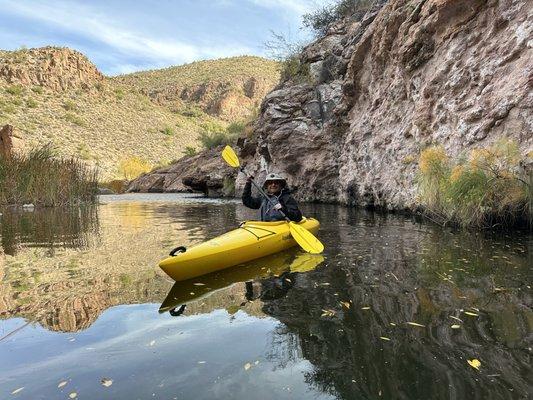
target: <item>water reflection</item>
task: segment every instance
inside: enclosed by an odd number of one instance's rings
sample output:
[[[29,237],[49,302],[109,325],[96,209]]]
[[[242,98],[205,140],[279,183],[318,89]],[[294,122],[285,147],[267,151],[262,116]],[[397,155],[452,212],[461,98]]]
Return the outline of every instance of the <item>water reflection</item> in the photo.
[[[1,246],[5,254],[13,256],[23,247],[40,247],[49,249],[49,254],[53,255],[55,247],[67,247],[79,249],[84,249],[94,245],[93,241],[98,240],[99,226],[98,209],[95,205],[69,208],[46,208],[34,213],[17,209],[5,209],[1,218],[0,229]]]
[[[342,207],[313,204],[301,205],[305,214],[316,216],[322,223],[318,237],[327,246],[324,256],[309,256],[296,248],[215,274],[172,285],[156,265],[176,245],[190,246],[218,235],[256,214],[235,202],[205,202],[177,197],[159,202],[138,201],[129,196],[102,205],[84,222],[74,215],[43,216],[22,214],[2,217],[0,229],[5,254],[0,269],[0,360],[0,397],[10,398],[12,390],[24,386],[18,397],[32,399],[58,397],[58,383],[68,377],[81,396],[123,398],[228,398],[447,399],[517,399],[530,397],[533,318],[531,292],[531,273],[533,241],[531,234],[452,232],[402,216],[377,214]],[[109,390],[98,385],[103,376],[116,380]],[[467,363],[474,357],[482,362],[479,372]]]
[[[184,281],[176,282],[159,308],[160,313],[168,311],[174,316],[181,315],[189,315],[201,313],[208,313],[223,306],[231,314],[242,308],[250,315],[258,316],[263,315],[260,311],[261,306],[260,302],[248,303],[264,296],[262,285],[264,281],[275,282],[276,287],[288,287],[295,272],[306,272],[314,269],[324,261],[324,256],[304,253],[299,249],[295,248],[211,274]]]

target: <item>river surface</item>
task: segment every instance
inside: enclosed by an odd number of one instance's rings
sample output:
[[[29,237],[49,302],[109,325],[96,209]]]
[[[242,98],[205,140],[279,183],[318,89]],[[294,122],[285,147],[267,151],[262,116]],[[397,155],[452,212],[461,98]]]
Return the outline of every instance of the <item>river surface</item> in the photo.
[[[0,217],[0,399],[439,399],[526,399],[532,396],[533,317],[532,294],[533,237],[529,232],[503,233],[457,232],[404,216],[379,214],[332,205],[302,204],[304,215],[316,217],[322,224],[318,236],[325,246],[324,255],[309,255],[296,248],[215,274],[176,284],[156,266],[175,245],[190,246],[223,233],[256,214],[236,201],[222,201],[175,194],[102,196],[97,207],[12,212],[5,209]]]

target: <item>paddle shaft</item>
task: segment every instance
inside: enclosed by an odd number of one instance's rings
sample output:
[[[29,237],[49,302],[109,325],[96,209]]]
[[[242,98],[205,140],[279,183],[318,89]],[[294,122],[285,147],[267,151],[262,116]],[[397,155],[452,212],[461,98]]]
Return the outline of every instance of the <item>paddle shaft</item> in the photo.
[[[240,171],[248,177],[254,186],[267,200],[273,207],[274,205],[270,198],[262,188],[258,185],[256,183],[253,178],[249,175],[248,175],[244,169],[244,167],[240,166]],[[281,209],[279,209],[280,214],[284,217],[287,222],[291,221]]]

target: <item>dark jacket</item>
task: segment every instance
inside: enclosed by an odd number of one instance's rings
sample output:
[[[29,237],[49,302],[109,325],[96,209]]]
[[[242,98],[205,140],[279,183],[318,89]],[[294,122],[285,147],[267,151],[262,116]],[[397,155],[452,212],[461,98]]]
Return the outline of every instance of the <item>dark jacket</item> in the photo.
[[[251,196],[251,182],[247,182],[244,188],[242,199],[244,205],[253,209],[261,209],[261,221],[275,221],[284,220],[284,218],[279,211],[274,209],[272,206],[278,202],[281,204],[283,213],[291,220],[297,222],[301,221],[302,217],[302,214],[299,209],[296,200],[290,195],[290,191],[287,187],[282,189],[279,195],[269,195],[271,202],[267,201],[267,199],[262,196],[258,198]]]

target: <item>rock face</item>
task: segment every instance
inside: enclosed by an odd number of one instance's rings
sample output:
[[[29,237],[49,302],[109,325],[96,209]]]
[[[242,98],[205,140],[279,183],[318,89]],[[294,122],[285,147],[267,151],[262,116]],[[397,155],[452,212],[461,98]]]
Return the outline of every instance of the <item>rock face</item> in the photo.
[[[234,196],[234,184],[236,172],[235,169],[229,167],[222,159],[220,155],[222,147],[217,148],[203,152],[197,155],[183,158],[176,163],[168,167],[158,169],[148,174],[143,175],[131,182],[126,190],[128,192],[192,192],[190,191],[202,192],[206,195],[212,197]]]
[[[39,86],[46,87],[55,91],[63,91],[68,89],[77,88],[85,89],[93,87],[103,82],[105,78],[97,69],[83,54],[67,48],[46,47],[8,52],[0,54],[0,78],[11,84],[18,84],[24,86]]]
[[[301,61],[309,65],[311,83],[283,82],[265,97],[255,129],[256,137],[241,141],[242,155],[256,175],[270,171],[281,172],[288,176],[290,184],[297,187],[300,200],[335,202],[399,209],[415,207],[416,163],[421,149],[432,144],[442,144],[450,155],[458,155],[475,147],[487,146],[503,136],[517,140],[524,155],[533,149],[532,43],[533,15],[530,0],[490,0],[394,0],[380,3],[359,22],[340,22],[323,38],[307,47],[301,55]],[[244,177],[239,177],[237,187],[243,187]]]

